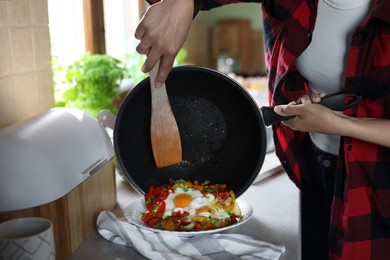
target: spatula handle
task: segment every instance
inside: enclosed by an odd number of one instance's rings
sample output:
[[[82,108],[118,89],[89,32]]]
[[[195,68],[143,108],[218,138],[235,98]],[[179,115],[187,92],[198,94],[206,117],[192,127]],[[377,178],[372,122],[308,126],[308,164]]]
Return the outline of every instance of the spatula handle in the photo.
[[[172,113],[169,111],[160,111],[162,110],[171,109],[165,85],[165,83],[158,87],[156,87],[155,81],[159,70],[160,64],[160,59],[156,64],[149,73],[150,79],[151,88],[151,92],[152,98],[151,96],[152,104],[152,109],[155,109],[155,114],[153,115],[157,115],[162,118],[165,115],[167,115],[167,112]]]
[[[160,65],[160,60],[158,60],[154,67],[149,71],[150,81],[151,86],[152,90],[156,88],[155,81],[156,80]]]

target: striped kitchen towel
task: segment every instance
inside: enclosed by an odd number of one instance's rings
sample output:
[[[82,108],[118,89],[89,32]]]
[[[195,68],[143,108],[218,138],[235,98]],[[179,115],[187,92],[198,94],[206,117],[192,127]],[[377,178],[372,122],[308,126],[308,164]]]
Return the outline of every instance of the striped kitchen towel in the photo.
[[[106,211],[102,211],[99,215],[97,221],[98,232],[106,239],[117,244],[129,246],[134,248],[145,257],[151,259],[253,259],[274,260],[278,259],[285,250],[284,246],[278,246],[265,242],[257,240],[251,237],[239,234],[233,234],[219,233],[199,235],[191,237],[185,237],[165,235],[138,227],[124,220],[118,219],[112,212]]]

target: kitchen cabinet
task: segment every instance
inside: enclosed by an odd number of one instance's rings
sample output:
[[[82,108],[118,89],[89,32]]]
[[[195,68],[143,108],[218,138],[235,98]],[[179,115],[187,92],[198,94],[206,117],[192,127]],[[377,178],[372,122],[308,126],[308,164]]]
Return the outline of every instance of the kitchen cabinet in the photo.
[[[7,212],[0,212],[0,222],[22,217],[42,217],[50,219],[53,224],[54,235],[56,250],[56,259],[60,260],[68,258],[83,242],[89,235],[96,231],[96,226],[95,221],[98,214],[101,210],[110,210],[114,208],[116,204],[116,184],[114,162],[112,159],[101,169],[92,176],[86,181],[82,183],[66,195],[52,202],[38,206],[30,208]]]
[[[54,235],[56,250],[56,259],[60,260],[65,259],[92,233],[96,230],[96,216],[103,210],[111,210],[115,208],[117,200],[116,195],[116,182],[114,152],[111,139],[101,124],[93,117],[75,108],[54,108],[34,117],[0,129],[0,203],[0,222],[23,217],[41,217],[50,219],[53,224]]]
[[[226,51],[228,55],[239,60],[239,74],[264,74],[265,71],[264,66],[263,44],[262,31],[258,30],[252,30],[251,28],[250,21],[245,19],[224,19],[218,21],[216,25],[212,30],[211,37],[211,58],[210,63],[212,67],[217,68],[217,60],[222,51]]]

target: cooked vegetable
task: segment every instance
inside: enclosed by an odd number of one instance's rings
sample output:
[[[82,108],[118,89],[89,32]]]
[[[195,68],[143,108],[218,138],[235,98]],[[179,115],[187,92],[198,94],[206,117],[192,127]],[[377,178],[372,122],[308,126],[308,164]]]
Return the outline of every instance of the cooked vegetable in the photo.
[[[236,223],[241,216],[241,212],[239,208],[236,204],[236,200],[234,192],[228,189],[227,185],[223,184],[209,184],[209,182],[200,183],[197,181],[171,180],[169,184],[156,187],[150,187],[148,191],[145,195],[145,205],[148,211],[143,216],[142,221],[149,226],[153,228],[174,231],[197,231],[214,229],[224,227]]]

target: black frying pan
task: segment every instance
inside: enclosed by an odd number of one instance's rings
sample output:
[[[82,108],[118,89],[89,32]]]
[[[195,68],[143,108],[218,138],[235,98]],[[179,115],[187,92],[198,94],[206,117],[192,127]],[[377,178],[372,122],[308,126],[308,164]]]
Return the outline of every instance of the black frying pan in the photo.
[[[252,183],[261,169],[264,159],[267,145],[265,124],[270,125],[291,118],[280,116],[274,112],[272,107],[263,106],[260,111],[252,97],[237,82],[221,73],[205,68],[194,66],[174,67],[166,82],[167,91],[174,114],[180,131],[183,155],[183,163],[163,168],[157,168],[153,156],[150,138],[151,95],[149,78],[144,79],[128,94],[122,103],[115,121],[114,132],[114,146],[118,162],[123,173],[129,182],[139,193],[144,194],[150,186],[166,185],[171,179],[197,180],[201,182],[207,180],[213,183],[228,184],[234,191],[237,196],[241,195]],[[351,93],[335,93],[322,98],[319,103],[331,109],[341,111],[359,104],[361,96]]]
[[[172,179],[197,180],[201,182],[207,180],[213,183],[220,183],[227,184],[239,196],[250,186],[261,169],[266,152],[266,131],[260,111],[252,97],[236,82],[230,78],[216,71],[196,66],[174,67],[166,82],[167,91],[174,114],[180,131],[183,155],[183,162],[178,165],[161,168],[157,168],[153,157],[150,139],[150,120],[151,110],[150,85],[149,78],[144,79],[131,90],[125,98],[120,107],[116,118],[114,130],[114,144],[117,160],[123,173],[132,186],[140,193],[144,194],[150,186],[167,184]]]

